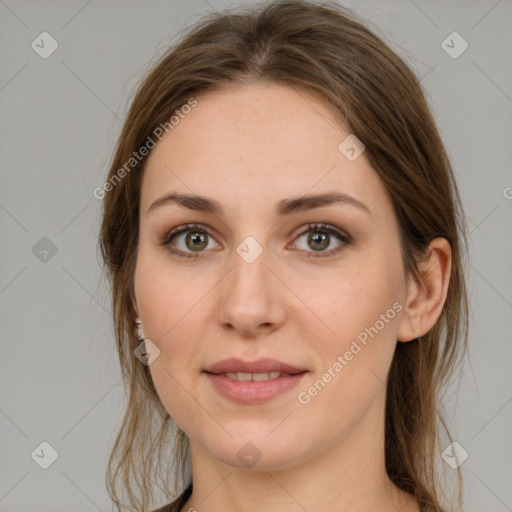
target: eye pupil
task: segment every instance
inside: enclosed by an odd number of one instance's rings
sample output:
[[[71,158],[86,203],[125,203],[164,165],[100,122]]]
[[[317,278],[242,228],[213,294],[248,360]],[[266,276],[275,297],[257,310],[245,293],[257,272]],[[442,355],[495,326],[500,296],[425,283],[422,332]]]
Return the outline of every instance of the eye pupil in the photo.
[[[328,240],[329,235],[324,233],[320,233],[316,232],[316,234],[311,234],[308,238],[308,243],[312,242],[315,244],[320,244],[320,247],[314,248],[316,247],[311,247],[316,251],[321,250],[326,248],[329,244],[329,238]]]
[[[186,243],[188,248],[194,251],[199,251],[203,249],[207,246],[206,236],[204,233],[194,232],[188,232],[186,239]],[[188,242],[192,242],[192,246],[189,246]]]

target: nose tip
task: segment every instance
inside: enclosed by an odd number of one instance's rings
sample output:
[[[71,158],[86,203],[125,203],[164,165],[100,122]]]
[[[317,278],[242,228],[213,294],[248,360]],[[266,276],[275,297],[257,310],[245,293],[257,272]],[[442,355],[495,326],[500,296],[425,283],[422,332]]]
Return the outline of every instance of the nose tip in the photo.
[[[273,288],[272,275],[265,263],[265,258],[261,254],[249,264],[243,256],[237,257],[235,263],[220,290],[220,297],[217,308],[217,320],[226,328],[238,331],[241,336],[248,338],[254,337],[263,332],[267,334],[283,323],[285,317],[283,308],[278,299],[278,295]],[[255,256],[255,247],[249,239],[246,247],[241,243],[242,254]],[[247,252],[242,251],[247,248]]]

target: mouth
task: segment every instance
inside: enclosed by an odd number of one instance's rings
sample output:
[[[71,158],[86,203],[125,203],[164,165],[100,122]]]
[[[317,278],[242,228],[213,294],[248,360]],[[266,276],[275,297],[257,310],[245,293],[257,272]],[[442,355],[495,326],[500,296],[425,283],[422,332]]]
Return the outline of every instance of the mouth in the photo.
[[[275,371],[273,372],[259,372],[255,373],[243,372],[228,372],[216,374],[214,373],[204,372],[210,383],[213,390],[218,396],[241,405],[256,405],[270,402],[274,399],[281,398],[286,400],[286,394],[291,392],[305,377],[310,372],[304,371],[292,374]]]
[[[238,381],[255,381],[259,382],[271,380],[274,380],[280,377],[289,377],[293,375],[297,375],[306,372],[299,372],[294,374],[290,374],[277,371],[270,372],[262,372],[258,373],[242,372],[229,372],[217,374],[210,374],[213,375],[224,376],[231,380]]]
[[[274,359],[262,358],[255,361],[248,361],[238,358],[231,358],[216,362],[203,370],[213,389],[217,394],[230,401],[246,405],[254,405],[269,401],[292,390],[309,372],[307,369]]]
[[[203,370],[207,373],[218,375],[222,374],[234,379],[236,374],[236,380],[265,380],[281,376],[286,376],[295,375],[307,371],[306,368],[300,367],[274,359],[266,358],[261,358],[255,361],[248,361],[238,358],[230,358],[216,362]]]

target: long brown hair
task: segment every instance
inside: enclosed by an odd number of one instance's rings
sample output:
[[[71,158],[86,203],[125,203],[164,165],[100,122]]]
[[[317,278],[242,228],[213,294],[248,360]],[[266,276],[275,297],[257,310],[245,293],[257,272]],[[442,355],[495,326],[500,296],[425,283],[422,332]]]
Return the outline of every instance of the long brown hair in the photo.
[[[441,409],[440,393],[465,353],[468,333],[468,304],[465,279],[466,224],[451,164],[417,77],[404,62],[382,39],[365,26],[352,12],[332,2],[294,1],[273,2],[209,15],[198,22],[178,43],[174,44],[145,77],[132,102],[113,156],[103,196],[102,222],[99,242],[111,289],[116,341],[127,397],[126,410],[111,453],[107,473],[107,488],[118,510],[148,511],[157,486],[170,498],[185,484],[189,439],[172,421],[159,399],[147,367],[135,358],[136,338],[133,283],[138,243],[140,188],[146,157],[133,162],[131,157],[153,137],[158,126],[169,126],[169,119],[193,98],[225,83],[275,82],[324,97],[343,124],[365,144],[365,155],[389,192],[399,224],[403,264],[407,272],[420,279],[416,264],[433,238],[443,237],[449,241],[452,251],[451,275],[446,301],[438,322],[421,340],[397,344],[389,375],[385,416],[385,457],[387,473],[395,485],[417,497],[423,512],[444,510],[436,468],[441,428],[451,440]],[[459,503],[462,495],[460,470],[457,485]],[[168,460],[174,461],[173,471],[163,465]]]

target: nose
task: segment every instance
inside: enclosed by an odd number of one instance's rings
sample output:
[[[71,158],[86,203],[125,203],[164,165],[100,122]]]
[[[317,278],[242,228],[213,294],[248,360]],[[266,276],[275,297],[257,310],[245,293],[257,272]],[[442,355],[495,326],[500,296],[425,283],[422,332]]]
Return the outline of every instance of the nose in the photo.
[[[223,281],[219,289],[220,296],[217,307],[217,320],[222,327],[227,330],[236,331],[244,337],[254,338],[260,335],[267,335],[279,328],[285,322],[286,310],[283,300],[284,286],[274,274],[275,270],[270,269],[267,265],[268,260],[265,251],[255,260],[249,263],[235,253],[233,267]]]

